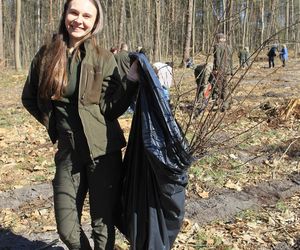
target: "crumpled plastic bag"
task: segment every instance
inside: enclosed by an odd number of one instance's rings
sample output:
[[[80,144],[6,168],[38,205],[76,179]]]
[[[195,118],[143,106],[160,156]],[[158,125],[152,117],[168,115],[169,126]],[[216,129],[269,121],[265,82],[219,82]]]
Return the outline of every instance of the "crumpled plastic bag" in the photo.
[[[122,192],[122,223],[121,230],[128,239],[133,250],[154,250],[171,249],[172,246],[180,230],[184,216],[185,194],[185,187],[188,181],[187,175],[187,171],[193,160],[193,158],[189,152],[188,144],[183,136],[180,128],[173,116],[168,102],[164,99],[161,85],[146,57],[142,54],[135,53],[130,56],[136,58],[140,64],[140,69],[141,83],[136,103],[128,144],[124,158],[125,175]]]

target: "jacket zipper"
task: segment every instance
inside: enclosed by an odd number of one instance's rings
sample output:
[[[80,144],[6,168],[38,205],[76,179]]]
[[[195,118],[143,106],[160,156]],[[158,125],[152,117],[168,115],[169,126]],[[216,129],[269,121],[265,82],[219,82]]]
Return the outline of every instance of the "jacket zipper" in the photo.
[[[83,122],[81,117],[79,113],[79,118],[80,116],[81,123],[83,127],[83,131],[86,138],[90,154],[90,157],[94,166],[96,165],[95,161],[94,160],[93,153],[92,155],[91,149],[88,138],[87,137],[85,131],[86,131],[85,128],[84,122]],[[78,98],[81,98],[77,101],[85,100],[84,99],[87,87],[87,80],[85,81],[84,90],[82,94],[80,93],[81,96]],[[81,66],[80,72],[79,89],[81,89],[82,79],[83,66],[82,68]],[[82,66],[83,64],[84,58],[81,64]],[[78,105],[78,113],[79,111],[79,103]],[[83,102],[82,105],[84,106]]]

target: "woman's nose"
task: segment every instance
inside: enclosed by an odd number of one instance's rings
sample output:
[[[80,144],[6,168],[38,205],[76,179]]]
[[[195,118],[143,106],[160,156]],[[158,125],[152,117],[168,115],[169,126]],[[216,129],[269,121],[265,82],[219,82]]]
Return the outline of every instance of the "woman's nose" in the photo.
[[[79,15],[72,21],[74,21],[78,23],[82,23],[82,17],[83,16]]]

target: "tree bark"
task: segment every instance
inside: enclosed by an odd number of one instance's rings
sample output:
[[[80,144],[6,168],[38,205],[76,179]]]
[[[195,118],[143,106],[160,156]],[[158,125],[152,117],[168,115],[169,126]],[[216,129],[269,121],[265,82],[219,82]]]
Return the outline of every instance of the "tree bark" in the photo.
[[[227,6],[226,9],[226,15],[227,13],[226,17],[227,21],[225,22],[227,23],[226,26],[226,33],[228,37],[228,43],[232,48],[233,43],[232,39],[233,35],[232,24],[231,18],[232,20],[233,7],[232,0],[228,0]]]
[[[226,0],[222,0],[222,11],[223,19],[222,17],[223,23],[223,35],[224,33],[227,37],[227,31],[226,27],[227,15],[226,4]]]
[[[183,58],[181,63],[181,67],[183,67],[190,56],[191,41],[192,31],[193,10],[193,8],[194,0],[188,0],[187,18],[187,23],[186,27],[185,40]]]
[[[53,4],[52,0],[49,0],[49,32],[52,33],[53,31],[53,20],[54,22],[53,17]]]
[[[21,0],[16,0],[16,16],[15,33],[15,67],[17,71],[21,70],[20,50],[20,26],[21,8]]]
[[[161,19],[160,12],[160,0],[156,0],[155,3],[155,24],[154,41],[154,52],[153,61],[156,62],[161,60],[160,51],[160,43],[161,45],[160,38],[160,17]]]
[[[261,31],[260,44],[263,44],[264,40],[264,35],[265,23],[264,19],[265,7],[265,3],[264,5],[265,0],[261,0],[260,13],[261,11]]]
[[[289,20],[290,16],[289,13],[290,15],[289,9],[290,5],[289,4],[289,0],[286,0],[286,6],[285,21],[285,44],[288,41],[289,37]]]
[[[246,3],[244,15],[243,26],[242,41],[242,45],[243,49],[245,47],[245,43],[247,34],[247,25],[248,21],[249,5],[249,0],[246,0]]]
[[[123,28],[125,24],[125,0],[122,0],[121,4],[120,13],[119,25],[118,38],[118,46],[120,47],[121,44],[123,40]]]
[[[2,12],[3,14],[2,9],[2,0],[0,0],[0,68],[3,64],[4,66],[4,48],[3,43],[4,45],[3,29],[3,23]]]

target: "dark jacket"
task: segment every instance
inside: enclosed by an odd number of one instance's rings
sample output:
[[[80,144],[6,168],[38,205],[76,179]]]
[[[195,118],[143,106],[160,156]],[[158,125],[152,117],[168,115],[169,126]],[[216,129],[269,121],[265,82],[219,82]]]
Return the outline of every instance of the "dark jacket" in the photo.
[[[219,72],[219,73],[223,73],[227,75],[229,75],[233,73],[232,56],[232,49],[225,43],[219,43],[214,46],[214,60],[213,69]]]
[[[269,51],[267,55],[268,57],[272,57],[271,58],[276,56],[276,47],[272,47]]]
[[[128,107],[131,101],[132,97],[136,93],[138,84],[129,81],[122,83],[120,77],[114,56],[108,51],[100,48],[95,49],[90,39],[84,42],[85,57],[82,59],[78,95],[78,112],[81,120],[92,158],[118,150],[126,145],[126,142],[117,119]],[[39,98],[38,91],[41,78],[39,78],[42,53],[41,49],[34,58],[31,65],[30,71],[23,90],[22,97],[22,102],[25,108],[41,123],[46,127],[52,142],[55,143],[58,138],[55,122],[55,117],[53,114],[53,108],[51,100],[44,100]]]

